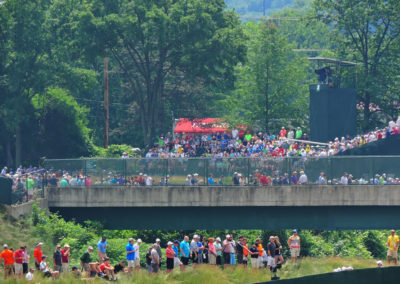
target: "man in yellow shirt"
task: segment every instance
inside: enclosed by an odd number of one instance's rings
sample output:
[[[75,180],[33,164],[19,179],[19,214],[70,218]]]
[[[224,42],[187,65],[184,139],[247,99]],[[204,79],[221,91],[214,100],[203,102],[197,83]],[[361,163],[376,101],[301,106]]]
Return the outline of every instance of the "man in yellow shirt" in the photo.
[[[387,243],[388,249],[387,253],[388,261],[389,265],[392,257],[394,260],[394,264],[397,265],[398,252],[399,242],[399,238],[396,234],[395,236],[395,230],[391,230],[391,234],[388,238]]]

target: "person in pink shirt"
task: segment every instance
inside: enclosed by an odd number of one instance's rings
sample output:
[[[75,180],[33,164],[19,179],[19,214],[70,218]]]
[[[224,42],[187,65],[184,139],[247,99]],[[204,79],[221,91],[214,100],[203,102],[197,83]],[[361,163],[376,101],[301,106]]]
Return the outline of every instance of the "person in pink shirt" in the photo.
[[[85,178],[85,186],[87,187],[91,187],[92,185],[92,181],[89,175]]]
[[[214,238],[210,237],[208,241],[209,241],[208,246],[208,250],[209,264],[212,265],[216,265],[216,261],[217,253],[216,249],[214,245]]]

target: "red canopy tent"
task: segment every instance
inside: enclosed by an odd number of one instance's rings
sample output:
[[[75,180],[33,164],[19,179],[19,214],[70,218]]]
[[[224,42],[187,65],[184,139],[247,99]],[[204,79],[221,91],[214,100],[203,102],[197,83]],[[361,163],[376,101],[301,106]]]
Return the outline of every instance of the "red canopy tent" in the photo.
[[[196,119],[192,119],[180,118],[174,130],[175,133],[219,133],[224,132],[229,130],[229,125],[220,118],[212,118]]]

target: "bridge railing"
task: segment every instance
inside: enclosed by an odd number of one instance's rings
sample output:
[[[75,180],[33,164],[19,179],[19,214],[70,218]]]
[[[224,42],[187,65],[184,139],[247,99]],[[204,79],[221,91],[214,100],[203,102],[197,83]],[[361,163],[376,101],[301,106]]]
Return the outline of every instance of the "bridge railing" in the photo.
[[[141,175],[151,176],[154,184],[164,184],[166,179],[170,185],[185,185],[188,175],[196,175],[200,185],[208,185],[208,177],[212,175],[216,185],[222,179],[224,185],[232,184],[235,173],[241,176],[244,184],[253,184],[259,174],[271,177],[271,179],[283,177],[287,173],[289,177],[296,171],[299,178],[300,171],[304,171],[310,183],[316,183],[321,172],[324,172],[329,184],[338,184],[344,172],[353,175],[353,182],[358,183],[362,178],[366,183],[371,184],[376,175],[384,175],[385,183],[394,182],[400,177],[400,156],[336,156],[332,157],[286,157],[256,158],[186,158],[164,159],[145,158],[125,159],[71,159],[45,160],[44,168],[61,176],[66,173],[70,175],[89,176],[93,185],[106,185],[115,177],[122,177],[131,181],[135,180]]]

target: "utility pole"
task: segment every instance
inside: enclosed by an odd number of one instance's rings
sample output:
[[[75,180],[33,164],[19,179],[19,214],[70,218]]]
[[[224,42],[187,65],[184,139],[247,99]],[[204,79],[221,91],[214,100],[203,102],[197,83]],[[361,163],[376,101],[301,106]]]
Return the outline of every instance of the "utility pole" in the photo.
[[[108,149],[109,141],[109,97],[108,78],[108,57],[104,57],[104,148]]]
[[[265,0],[263,0],[263,15],[265,18],[265,10],[266,6],[265,8],[266,4],[265,6]]]

